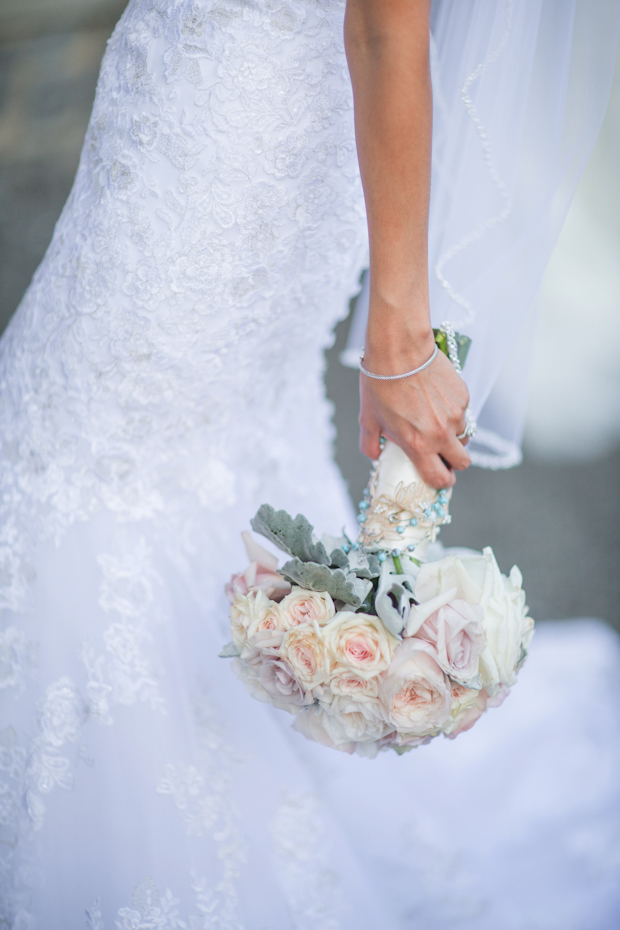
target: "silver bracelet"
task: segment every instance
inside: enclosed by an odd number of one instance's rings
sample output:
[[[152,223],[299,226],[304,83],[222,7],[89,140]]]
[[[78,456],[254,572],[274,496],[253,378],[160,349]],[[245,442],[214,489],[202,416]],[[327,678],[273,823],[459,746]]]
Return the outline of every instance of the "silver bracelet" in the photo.
[[[372,373],[366,370],[363,366],[364,357],[362,356],[359,365],[359,371],[368,377],[379,380],[396,380],[406,378],[422,371],[432,363],[437,355],[438,351],[437,345],[435,344],[433,353],[429,360],[419,367],[413,370],[403,374],[387,376]]]

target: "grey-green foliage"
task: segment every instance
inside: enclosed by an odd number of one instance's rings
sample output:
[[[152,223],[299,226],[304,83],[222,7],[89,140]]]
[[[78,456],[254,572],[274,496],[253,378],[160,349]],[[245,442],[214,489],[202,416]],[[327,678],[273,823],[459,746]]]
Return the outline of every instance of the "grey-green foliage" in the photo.
[[[239,653],[235,644],[231,641],[223,647],[221,653],[220,651],[219,657],[224,658],[231,658],[238,657]]]
[[[361,549],[359,550],[352,550],[349,555],[349,564],[351,569],[358,577],[371,580],[379,577],[381,566],[376,554],[367,552]]]
[[[400,637],[407,621],[412,607],[416,602],[414,596],[414,576],[409,574],[395,575],[390,573],[388,563],[384,562],[382,566],[375,601],[375,609],[378,616],[393,635]]]
[[[371,582],[360,579],[352,572],[347,574],[340,568],[333,569],[324,564],[303,561],[297,557],[283,565],[279,572],[292,583],[313,591],[329,593],[334,600],[339,600],[356,609],[361,605],[372,586]]]
[[[284,510],[277,511],[271,506],[263,503],[251,521],[251,525],[254,530],[268,539],[286,553],[304,562],[313,562],[329,566],[331,560],[323,544],[313,539],[313,527],[306,518],[299,513],[294,519]]]
[[[332,567],[343,568],[349,568],[349,560],[345,552],[340,548],[334,548],[330,554],[330,564]]]

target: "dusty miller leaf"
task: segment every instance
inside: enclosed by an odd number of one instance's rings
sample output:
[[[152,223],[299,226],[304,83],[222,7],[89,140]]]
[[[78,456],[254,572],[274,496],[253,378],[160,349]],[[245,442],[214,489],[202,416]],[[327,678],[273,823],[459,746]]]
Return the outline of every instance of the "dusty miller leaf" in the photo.
[[[286,553],[305,562],[313,562],[329,566],[330,560],[324,545],[320,542],[313,540],[313,527],[304,515],[298,514],[294,519],[284,510],[277,511],[271,506],[263,503],[251,521],[251,525],[254,530],[268,539]]]
[[[309,590],[329,593],[334,600],[339,600],[356,608],[360,606],[371,587],[370,583],[357,578],[353,573],[347,574],[339,568],[331,569],[326,565],[303,561],[296,558],[283,565],[279,572],[292,583]]]
[[[349,568],[349,560],[345,552],[340,548],[334,548],[330,554],[330,564],[332,567],[343,568]]]
[[[240,656],[237,648],[232,641],[223,647],[221,652],[219,653],[219,657],[224,658],[232,658]]]

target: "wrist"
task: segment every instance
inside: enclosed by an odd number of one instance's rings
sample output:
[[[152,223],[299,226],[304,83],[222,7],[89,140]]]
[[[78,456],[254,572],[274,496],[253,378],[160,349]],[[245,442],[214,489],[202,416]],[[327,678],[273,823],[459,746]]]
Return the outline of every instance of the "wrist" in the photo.
[[[428,326],[412,327],[399,327],[395,332],[387,326],[377,331],[369,325],[364,350],[365,367],[376,374],[391,375],[419,367],[431,357],[435,347],[435,339],[429,322]]]

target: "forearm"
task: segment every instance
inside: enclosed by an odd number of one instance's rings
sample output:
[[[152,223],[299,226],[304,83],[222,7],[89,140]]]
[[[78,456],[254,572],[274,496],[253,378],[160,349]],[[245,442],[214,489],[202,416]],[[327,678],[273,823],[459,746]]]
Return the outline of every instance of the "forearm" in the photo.
[[[355,100],[355,127],[360,168],[367,209],[370,247],[371,291],[366,357],[387,370],[379,373],[395,373],[394,365],[423,356],[432,344],[428,296],[427,246],[432,124],[432,97],[429,66],[429,0],[348,0],[345,21],[345,44]]]

